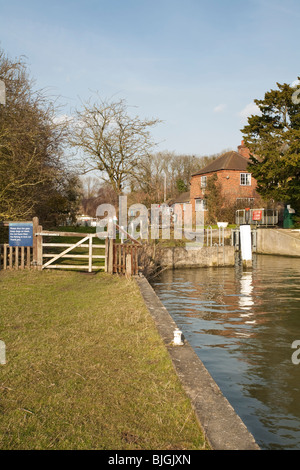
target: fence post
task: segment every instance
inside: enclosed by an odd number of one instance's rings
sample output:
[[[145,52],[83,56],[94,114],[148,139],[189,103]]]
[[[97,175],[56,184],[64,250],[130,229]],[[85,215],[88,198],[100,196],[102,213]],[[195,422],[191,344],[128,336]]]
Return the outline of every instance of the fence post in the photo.
[[[7,268],[7,259],[8,255],[7,254],[8,248],[8,244],[4,244],[3,247],[3,269],[6,270]]]
[[[36,234],[38,231],[39,221],[38,217],[34,217],[33,220],[33,257],[32,261],[33,269],[36,269],[37,265],[37,244],[38,238],[36,235]]]
[[[109,239],[110,238],[106,237],[105,242],[105,272],[108,272],[108,255],[109,243]]]
[[[11,246],[9,246],[9,269],[11,270],[13,267],[13,247]]]
[[[131,258],[131,254],[126,254],[126,276],[130,277],[132,274],[132,267]]]
[[[89,265],[88,272],[92,273],[92,248],[93,238],[91,234],[89,237]]]
[[[114,241],[112,238],[108,238],[108,272],[109,274],[113,274],[113,247]]]
[[[15,248],[15,258],[14,263],[15,269],[18,269],[19,267],[19,248],[17,245]]]
[[[42,270],[43,262],[43,239],[42,235],[38,235],[36,238],[37,238],[37,268],[38,270]],[[37,233],[40,234],[42,231],[42,226],[40,225],[38,225],[37,229]]]

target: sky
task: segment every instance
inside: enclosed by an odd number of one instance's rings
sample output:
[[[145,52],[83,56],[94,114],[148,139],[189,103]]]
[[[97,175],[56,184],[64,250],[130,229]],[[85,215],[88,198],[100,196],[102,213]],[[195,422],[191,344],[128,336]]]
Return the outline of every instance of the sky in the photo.
[[[300,76],[299,43],[300,2],[296,0],[209,0],[54,0],[47,2],[32,0],[0,0],[0,47],[12,58],[25,56],[31,75],[36,81],[36,87],[44,89],[49,97],[61,105],[60,115],[70,115],[84,102],[98,93],[103,99],[126,100],[131,112],[143,118],[159,118],[162,122],[152,132],[154,140],[159,143],[158,149],[182,154],[209,155],[229,149],[236,149],[242,139],[242,129],[247,122],[247,116],[255,112],[254,99],[261,99],[268,90],[276,88],[276,83],[292,83]]]

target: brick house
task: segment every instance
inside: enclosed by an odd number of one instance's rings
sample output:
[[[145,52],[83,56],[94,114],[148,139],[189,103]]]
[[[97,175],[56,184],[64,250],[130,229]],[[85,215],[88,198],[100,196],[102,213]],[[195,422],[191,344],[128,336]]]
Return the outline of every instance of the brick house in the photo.
[[[168,201],[168,205],[174,208],[175,204],[178,206],[180,206],[182,211],[184,211],[185,210],[187,205],[191,203],[190,198],[190,191],[186,191],[188,192],[184,192],[173,198]]]
[[[248,166],[250,154],[249,150],[243,142],[238,147],[238,151],[230,151],[225,153],[203,168],[196,173],[192,175],[190,185],[190,201],[193,208],[193,212],[199,210],[205,210],[205,201],[204,196],[207,184],[208,178],[215,174],[217,175],[217,179],[221,186],[221,192],[224,199],[224,207],[236,205],[240,208],[253,207],[253,205],[259,201],[259,196],[256,190],[257,183],[247,168]]]

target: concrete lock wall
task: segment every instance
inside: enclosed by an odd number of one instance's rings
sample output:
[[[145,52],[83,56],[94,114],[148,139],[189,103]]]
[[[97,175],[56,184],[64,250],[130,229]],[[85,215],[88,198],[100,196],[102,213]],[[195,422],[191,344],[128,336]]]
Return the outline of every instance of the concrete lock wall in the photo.
[[[257,248],[256,252],[260,254],[270,254],[288,256],[300,257],[300,232],[291,230],[283,229],[257,229]]]
[[[191,249],[187,249],[184,247],[172,247],[164,248],[161,252],[160,265],[163,267],[172,269],[181,268],[204,267],[219,266],[234,266],[235,262],[235,251],[233,246],[213,246],[211,247],[206,247]]]

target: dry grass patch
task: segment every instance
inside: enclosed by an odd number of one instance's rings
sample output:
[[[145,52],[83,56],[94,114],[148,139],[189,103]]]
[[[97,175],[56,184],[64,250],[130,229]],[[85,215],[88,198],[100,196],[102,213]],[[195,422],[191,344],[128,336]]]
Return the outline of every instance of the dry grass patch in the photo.
[[[205,444],[190,404],[175,373],[167,352],[148,312],[134,281],[104,274],[90,275],[71,272],[1,272],[0,277],[0,339],[6,343],[7,364],[0,366],[0,449],[203,449]]]

